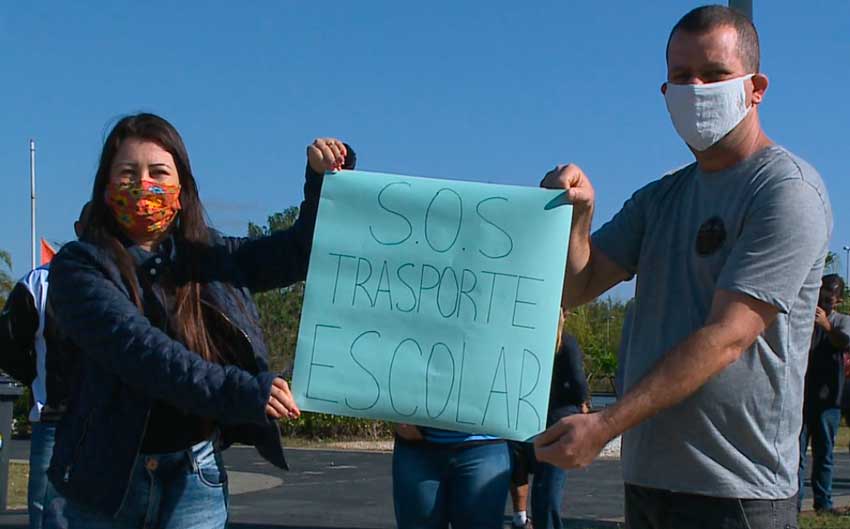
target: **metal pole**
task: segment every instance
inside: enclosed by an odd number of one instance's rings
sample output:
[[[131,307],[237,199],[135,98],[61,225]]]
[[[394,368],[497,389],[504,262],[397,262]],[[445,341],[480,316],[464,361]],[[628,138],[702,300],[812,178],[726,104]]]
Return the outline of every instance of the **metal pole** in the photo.
[[[844,246],[842,247],[845,252],[845,263],[846,267],[845,282],[845,287],[850,286],[850,246]]]
[[[31,268],[36,269],[36,198],[35,175],[35,141],[30,138],[30,169],[31,191],[31,240],[32,244],[31,263]]]
[[[728,4],[730,8],[734,9],[747,16],[752,22],[753,18],[753,13],[752,0],[729,0]]]

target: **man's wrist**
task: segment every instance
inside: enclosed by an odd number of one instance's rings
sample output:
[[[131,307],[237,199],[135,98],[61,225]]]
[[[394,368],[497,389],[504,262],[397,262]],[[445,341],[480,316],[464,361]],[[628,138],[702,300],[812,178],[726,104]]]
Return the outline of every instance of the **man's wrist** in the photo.
[[[592,219],[594,210],[594,206],[592,204],[590,205],[582,206],[574,204],[572,214],[572,221],[574,224],[579,223],[590,223]]]
[[[614,415],[616,405],[602,409],[604,410],[598,412],[601,426],[601,433],[604,438],[604,442],[607,443],[622,433],[621,429],[618,427],[617,420]]]

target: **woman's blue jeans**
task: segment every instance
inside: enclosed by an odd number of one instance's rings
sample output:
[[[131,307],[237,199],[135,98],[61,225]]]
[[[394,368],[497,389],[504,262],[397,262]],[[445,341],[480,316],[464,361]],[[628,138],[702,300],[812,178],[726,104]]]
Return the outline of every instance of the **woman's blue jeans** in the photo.
[[[114,517],[93,511],[75,502],[61,498],[57,499],[65,502],[63,513],[57,514],[58,510],[48,509],[45,526],[51,529],[177,529],[187,528],[200,529],[224,529],[227,521],[227,498],[226,473],[219,452],[212,441],[204,441],[186,450],[163,454],[141,454],[136,460],[126,498],[119,511]]]
[[[409,442],[396,439],[393,457],[393,493],[396,521],[399,529],[444,529],[449,526],[466,529],[501,529],[510,481],[510,457],[507,445],[504,441],[467,446],[459,445],[446,446],[429,442]]]

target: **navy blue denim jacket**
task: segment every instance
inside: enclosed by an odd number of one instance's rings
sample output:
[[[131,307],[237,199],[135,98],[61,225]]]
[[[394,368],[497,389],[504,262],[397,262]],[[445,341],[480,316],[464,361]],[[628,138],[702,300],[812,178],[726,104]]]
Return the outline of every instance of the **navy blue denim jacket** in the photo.
[[[200,271],[203,302],[236,327],[249,345],[252,356],[240,366],[211,364],[154,325],[136,307],[113,259],[105,250],[84,241],[67,243],[51,263],[51,283],[48,300],[74,359],[69,409],[58,426],[53,456],[48,473],[51,482],[65,497],[110,516],[118,512],[124,500],[133,466],[143,440],[150,410],[155,399],[164,401],[191,414],[214,419],[222,430],[225,444],[237,441],[254,444],[263,456],[278,467],[286,468],[277,423],[266,416],[265,409],[275,374],[268,372],[267,352],[251,293],[280,288],[306,278],[322,178],[308,167],[299,219],[292,228],[259,239],[225,238],[214,234],[212,247],[192,250],[204,252]],[[156,256],[144,262],[130,249],[137,261],[139,274],[150,273],[150,266],[163,264]],[[173,263],[164,263],[180,273],[182,248],[178,240]]]

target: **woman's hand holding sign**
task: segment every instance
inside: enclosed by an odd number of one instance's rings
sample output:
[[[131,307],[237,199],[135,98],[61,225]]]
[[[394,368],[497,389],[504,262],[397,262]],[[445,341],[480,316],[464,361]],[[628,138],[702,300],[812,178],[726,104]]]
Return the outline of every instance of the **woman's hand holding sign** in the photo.
[[[343,142],[334,138],[319,138],[307,147],[307,152],[308,162],[312,170],[319,174],[323,174],[328,171],[336,171],[342,169],[347,155],[347,150]]]
[[[273,381],[269,398],[266,408],[266,414],[275,419],[286,418],[291,419],[295,419],[299,418],[301,413],[295,402],[287,382],[281,378],[275,378]]]
[[[420,441],[424,439],[421,430],[417,426],[403,423],[396,423],[394,426],[395,433],[400,437],[408,441]]]

